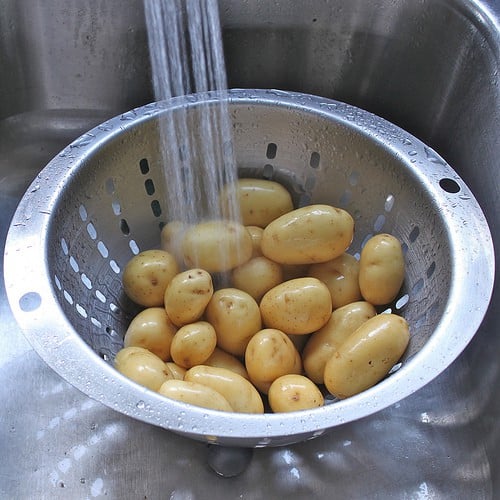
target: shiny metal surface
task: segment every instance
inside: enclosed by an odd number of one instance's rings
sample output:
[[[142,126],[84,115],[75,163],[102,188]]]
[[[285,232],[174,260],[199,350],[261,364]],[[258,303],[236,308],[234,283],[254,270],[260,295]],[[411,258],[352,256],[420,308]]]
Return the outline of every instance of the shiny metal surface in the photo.
[[[9,310],[0,283],[0,364],[2,405],[0,438],[4,457],[0,470],[0,496],[8,498],[180,498],[261,498],[265,497],[326,498],[332,495],[377,498],[495,498],[500,490],[500,405],[495,389],[500,380],[499,351],[498,284],[487,317],[471,344],[454,364],[429,385],[392,407],[309,442],[277,449],[257,450],[248,469],[236,479],[220,479],[207,467],[205,446],[117,414],[71,388],[41,362],[20,333]],[[454,0],[347,2],[236,2],[221,1],[231,86],[276,87],[315,93],[350,102],[395,122],[437,150],[461,175],[477,197],[488,219],[498,253],[500,205],[498,131],[500,123],[498,2]],[[0,59],[7,77],[0,80],[0,115],[18,123],[18,134],[7,134],[3,121],[0,136],[0,232],[3,240],[14,209],[26,186],[47,161],[74,138],[110,116],[150,100],[144,30],[140,2],[1,1]],[[125,64],[116,55],[125,42],[131,50]],[[47,127],[33,127],[31,117],[37,115]],[[99,76],[97,85],[87,85],[94,74]],[[111,53],[115,58],[92,57]],[[59,71],[73,63],[72,71]]]
[[[234,90],[219,98],[217,93],[194,95],[146,105],[110,119],[79,137],[58,154],[37,176],[21,201],[11,224],[5,247],[5,283],[11,309],[31,344],[44,360],[66,380],[91,397],[124,414],[209,443],[254,447],[284,445],[323,435],[327,429],[365,417],[408,396],[437,376],[458,356],[474,335],[489,305],[494,275],[493,247],[486,219],[469,189],[441,157],[415,137],[375,115],[324,97],[274,90]],[[271,178],[287,186],[299,207],[313,202],[340,206],[352,213],[357,227],[349,252],[360,254],[364,240],[377,232],[386,231],[400,239],[405,249],[405,284],[391,309],[408,319],[412,337],[400,367],[394,374],[364,393],[308,412],[256,415],[215,412],[169,400],[130,381],[112,368],[113,359],[123,344],[123,336],[137,308],[123,295],[120,273],[133,255],[156,246],[160,240],[160,227],[172,217],[165,210],[165,194],[161,147],[159,136],[163,120],[183,123],[186,113],[195,138],[201,135],[205,105],[219,106],[227,98],[234,131],[234,152],[241,175]],[[266,154],[270,142],[278,151],[270,160]],[[319,160],[314,169],[310,164],[314,154]],[[167,148],[187,147],[182,144],[166,144]],[[153,190],[144,190],[145,182],[155,186]]]

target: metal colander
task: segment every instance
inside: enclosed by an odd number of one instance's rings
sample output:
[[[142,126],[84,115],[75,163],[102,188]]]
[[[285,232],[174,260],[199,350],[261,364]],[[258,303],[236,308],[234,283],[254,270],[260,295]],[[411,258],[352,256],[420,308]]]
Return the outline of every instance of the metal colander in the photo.
[[[416,138],[379,117],[349,105],[315,96],[270,90],[233,90],[221,97],[228,103],[233,124],[235,153],[240,175],[278,180],[292,192],[296,206],[323,202],[347,209],[356,221],[355,237],[349,251],[357,255],[368,237],[379,232],[388,232],[401,239],[407,266],[403,290],[390,308],[407,319],[411,332],[410,345],[399,367],[378,385],[356,396],[314,410],[285,414],[246,415],[222,413],[171,401],[130,381],[112,368],[112,359],[121,346],[126,327],[138,309],[121,292],[121,273],[128,260],[139,251],[158,246],[161,225],[170,219],[165,209],[158,129],[160,117],[175,121],[182,108],[195,122],[201,103],[220,106],[221,96],[215,93],[178,98],[141,107],[105,122],[69,145],[42,170],[24,196],[13,219],[7,239],[4,266],[7,291],[12,310],[30,342],[45,361],[65,379],[91,397],[127,415],[200,440],[227,445],[252,446],[281,445],[321,435],[326,429],[367,415],[388,406],[419,389],[446,368],[466,346],[480,325],[493,290],[494,261],[491,235],[481,209],[466,185],[442,158]]]

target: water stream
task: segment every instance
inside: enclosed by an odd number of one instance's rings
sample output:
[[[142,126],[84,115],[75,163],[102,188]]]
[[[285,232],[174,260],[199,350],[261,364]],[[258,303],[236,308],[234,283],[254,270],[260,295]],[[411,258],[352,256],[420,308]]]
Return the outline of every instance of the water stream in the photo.
[[[165,115],[161,121],[160,127],[166,198],[165,202],[170,220],[178,220],[189,223],[197,222],[202,219],[216,219],[222,216],[216,195],[223,184],[234,181],[237,176],[231,137],[231,122],[227,104],[224,100],[227,96],[227,83],[217,0],[145,0],[144,4],[155,97],[156,101],[196,93],[203,99],[208,91],[218,91],[220,98],[217,103],[196,104],[196,114],[189,105],[177,110],[174,121]],[[228,217],[234,219],[238,217],[236,203],[232,203]]]

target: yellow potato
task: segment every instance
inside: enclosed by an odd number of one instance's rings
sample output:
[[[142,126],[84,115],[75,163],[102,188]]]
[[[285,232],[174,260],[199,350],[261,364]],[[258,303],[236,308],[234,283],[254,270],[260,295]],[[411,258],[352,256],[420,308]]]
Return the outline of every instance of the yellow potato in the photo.
[[[280,284],[267,292],[263,297],[260,303],[260,309],[264,325],[270,328],[275,328],[290,334],[306,334],[314,332],[326,324],[332,312],[332,308],[330,292],[325,284],[315,278],[306,277],[290,280]]]
[[[261,247],[263,255],[276,262],[283,264],[309,264],[328,261],[341,255],[349,246],[353,238],[354,220],[347,211],[327,205],[317,204],[300,208],[285,214],[271,222],[264,230],[261,242]]]
[[[324,380],[326,387],[330,393],[339,398],[345,398],[355,395],[371,387],[384,378],[391,369],[402,356],[409,342],[409,332],[408,325],[404,318],[393,314],[380,314],[366,321],[344,341],[325,365]]]
[[[133,346],[142,347],[154,353],[164,361],[170,360],[170,348],[173,337],[178,329],[171,321],[163,308],[159,307],[153,307],[145,309],[136,315],[129,325],[124,337],[124,347],[131,347]]]
[[[185,265],[192,268],[197,267],[202,268],[211,273],[227,271],[242,264],[251,258],[253,247],[251,235],[244,226],[235,222],[219,220],[213,220],[189,227],[184,234],[182,249]]]
[[[279,284],[283,281],[283,275],[281,266],[275,262],[270,260],[263,256],[255,257],[234,269],[231,274],[232,284],[237,288],[246,292],[259,302],[263,295],[272,288]]]
[[[186,223],[179,221],[171,221],[162,228],[160,239],[160,243],[161,249],[170,253],[175,257],[178,264],[183,264],[182,244],[182,240],[185,232],[188,226]]]
[[[344,253],[332,260],[322,263],[312,264],[309,268],[308,275],[316,278],[324,282],[327,286],[330,292],[332,299],[332,307],[336,309],[343,306],[362,299],[359,284],[359,261],[350,254]]]
[[[388,234],[378,234],[369,239],[362,250],[360,260],[359,283],[362,296],[367,301],[375,305],[384,305],[393,301],[396,297],[404,281],[405,267],[403,252],[399,240],[393,236]]]
[[[183,380],[184,376],[186,372],[186,369],[177,364],[173,362],[170,361],[165,363],[167,370],[167,372],[171,375],[168,377],[172,379]]]
[[[344,306],[334,311],[326,324],[320,329],[310,336],[302,354],[305,373],[312,381],[318,384],[324,384],[324,371],[326,363],[345,340],[358,328],[367,320],[376,315],[376,310],[372,305],[364,301],[359,301]]]
[[[220,193],[220,202],[223,212],[227,211],[229,201],[235,198],[239,204],[241,217],[244,225],[248,226],[251,225],[264,227],[278,217],[294,209],[290,193],[278,182],[262,179],[244,178],[239,180],[234,184],[226,185]]]
[[[216,410],[230,412],[234,411],[228,401],[219,393],[210,387],[198,383],[181,380],[169,380],[162,384],[158,391],[161,394],[169,398],[201,407]]]
[[[252,258],[255,257],[262,256],[261,243],[263,228],[256,226],[245,226],[251,237],[253,249],[252,254]]]
[[[209,301],[213,294],[213,288],[212,279],[209,273],[202,269],[191,269],[175,275],[170,282],[164,294],[164,305],[166,312],[171,320],[175,325],[180,326],[196,321],[201,318]]]
[[[131,300],[143,306],[148,307],[163,306],[163,299],[166,288],[171,279],[179,272],[177,263],[173,255],[162,250],[146,250],[133,257],[129,261],[126,265],[123,272],[122,281],[124,291]]]
[[[249,340],[256,332],[260,330],[262,325],[260,312],[258,304],[250,295],[243,291],[235,288],[226,288],[215,291],[206,309],[205,315],[208,322],[212,324],[215,329],[217,336],[217,343],[219,347],[231,354],[238,356],[243,355]]]
[[[211,356],[204,362],[204,365],[228,369],[240,375],[246,379],[250,378],[249,377],[247,371],[243,363],[235,356],[225,351],[218,347],[216,347],[213,352]]]
[[[280,377],[273,381],[268,391],[268,397],[270,406],[273,412],[288,412],[304,410],[319,407],[324,405],[324,398],[320,390],[311,380],[306,377],[301,375],[289,374]]]
[[[269,383],[282,375],[293,373],[297,368],[297,351],[293,343],[286,334],[279,330],[275,329],[263,329],[256,333],[250,340],[245,352],[245,365],[251,381],[260,389],[259,383]]]
[[[192,368],[187,371],[184,380],[199,383],[212,388],[224,396],[235,412],[242,413],[264,413],[264,406],[260,395],[257,390],[247,379],[228,369],[203,365],[199,365]]]
[[[177,332],[172,339],[171,348],[171,355],[174,362],[184,368],[188,368],[205,362],[213,352],[216,346],[217,339],[215,330],[211,324],[205,321],[199,321],[182,326]]]
[[[120,350],[115,356],[114,365],[117,370],[124,375],[134,381],[152,390],[157,391],[162,384],[170,378],[171,374],[166,368],[164,362],[157,356],[148,350],[141,347],[127,347]]]

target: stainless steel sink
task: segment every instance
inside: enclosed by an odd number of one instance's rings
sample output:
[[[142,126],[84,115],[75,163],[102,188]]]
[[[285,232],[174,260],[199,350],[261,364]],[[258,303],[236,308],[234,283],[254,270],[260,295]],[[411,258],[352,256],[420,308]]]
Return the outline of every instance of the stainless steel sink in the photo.
[[[500,493],[500,404],[495,392],[500,380],[500,336],[498,279],[489,311],[476,337],[458,360],[436,380],[406,400],[375,415],[341,427],[320,439],[284,448],[259,450],[240,478],[224,481],[208,472],[206,447],[122,416],[84,397],[46,368],[24,340],[8,309],[2,279],[0,283],[0,358],[1,438],[5,458],[0,466],[0,496],[8,498],[66,498],[107,497],[234,498],[280,497],[291,494],[296,498],[324,498],[333,494],[361,498],[496,498]],[[439,152],[472,188],[490,222],[498,259],[500,244],[500,92],[498,71],[500,59],[500,5],[499,1],[435,0],[351,0],[239,1],[220,0],[229,82],[231,87],[292,89],[342,100],[375,113],[401,126]],[[24,190],[47,162],[74,138],[107,118],[152,100],[145,26],[141,1],[0,0],[0,234],[2,250],[11,216]]]

